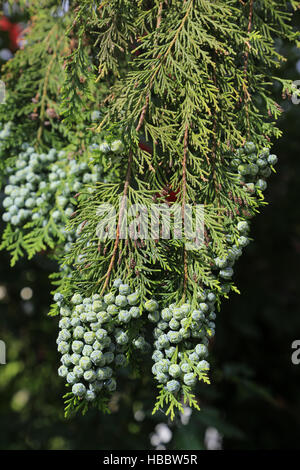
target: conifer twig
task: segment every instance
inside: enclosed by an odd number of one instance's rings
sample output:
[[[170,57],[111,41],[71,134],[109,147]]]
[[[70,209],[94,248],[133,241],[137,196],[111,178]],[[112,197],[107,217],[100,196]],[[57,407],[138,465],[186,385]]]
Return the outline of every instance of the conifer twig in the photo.
[[[157,18],[156,29],[159,29],[161,22],[162,16],[163,2],[160,2],[158,10],[158,14]]]
[[[183,158],[182,167],[182,220],[184,225],[185,215],[186,193],[186,167],[187,163],[188,143],[188,131],[189,127],[187,123],[185,127],[184,140]],[[187,286],[188,276],[187,255],[187,251],[185,247],[184,249],[184,286],[183,299],[185,299],[186,292]]]
[[[212,153],[212,170],[214,183],[216,194],[217,195],[218,195],[219,189],[217,180],[216,175],[216,147],[217,143],[216,136],[217,122],[215,114],[214,113],[213,122],[213,132]],[[213,74],[213,78],[214,86],[217,87],[217,85],[216,72],[214,68]],[[220,201],[219,203],[219,198],[217,198],[217,203],[219,207]],[[214,56],[215,58],[215,53]]]
[[[123,192],[122,200],[119,215],[116,234],[116,238],[109,266],[107,272],[105,276],[105,281],[101,293],[102,294],[105,290],[108,284],[110,276],[114,263],[116,256],[117,251],[120,237],[120,227],[122,220],[125,207],[126,195],[127,197],[130,181],[131,175],[131,171],[133,154],[130,150],[128,158],[127,170]],[[136,132],[138,133],[142,126],[144,121],[148,103],[147,99],[139,119],[138,124],[136,128]]]

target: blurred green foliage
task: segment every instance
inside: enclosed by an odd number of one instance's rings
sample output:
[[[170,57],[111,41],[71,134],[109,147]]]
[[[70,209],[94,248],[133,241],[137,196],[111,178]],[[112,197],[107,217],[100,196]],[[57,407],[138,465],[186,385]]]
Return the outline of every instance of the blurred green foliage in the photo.
[[[164,444],[168,449],[205,449],[204,439],[207,428],[216,428],[223,437],[223,449],[278,449],[299,448],[300,422],[300,366],[291,364],[292,341],[300,338],[300,278],[299,267],[300,245],[300,216],[299,205],[300,163],[299,155],[300,141],[300,106],[292,105],[290,100],[281,101],[280,93],[277,99],[286,110],[279,123],[284,135],[272,150],[279,156],[278,175],[271,179],[265,198],[271,202],[252,223],[252,234],[254,240],[239,263],[236,274],[242,295],[231,296],[218,315],[216,337],[211,349],[213,368],[212,386],[199,386],[202,412],[193,414],[186,425],[179,421],[169,425],[173,434],[170,442]],[[10,269],[8,255],[0,253],[0,338],[7,344],[7,365],[0,365],[0,449],[134,449],[151,449],[155,443],[151,436],[159,423],[168,422],[162,413],[151,416],[155,386],[146,377],[138,385],[127,377],[121,382],[111,404],[112,414],[103,416],[95,411],[66,421],[63,416],[63,381],[57,377],[58,356],[56,349],[57,319],[46,317],[51,300],[49,276],[57,267],[41,254],[30,262],[21,261],[14,269]],[[289,59],[281,74],[287,78],[300,79],[300,51],[283,44]],[[32,289],[32,298],[24,301],[20,295],[28,294],[24,287]]]

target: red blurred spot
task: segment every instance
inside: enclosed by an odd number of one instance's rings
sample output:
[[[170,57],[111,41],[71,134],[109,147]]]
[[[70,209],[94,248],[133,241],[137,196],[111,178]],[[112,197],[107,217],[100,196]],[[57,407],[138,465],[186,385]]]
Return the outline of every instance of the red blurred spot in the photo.
[[[172,190],[167,194],[166,198],[165,196],[166,201],[171,202],[176,202],[178,193],[179,193],[179,190],[175,191],[172,191]]]
[[[10,44],[10,48],[13,50],[17,49],[19,45],[19,39],[22,31],[21,26],[17,23],[12,23],[7,17],[3,16],[0,19],[0,30],[3,31],[7,31],[9,35]]]
[[[152,154],[152,148],[148,145],[144,143],[140,142],[139,145],[140,148],[144,151],[150,154]]]

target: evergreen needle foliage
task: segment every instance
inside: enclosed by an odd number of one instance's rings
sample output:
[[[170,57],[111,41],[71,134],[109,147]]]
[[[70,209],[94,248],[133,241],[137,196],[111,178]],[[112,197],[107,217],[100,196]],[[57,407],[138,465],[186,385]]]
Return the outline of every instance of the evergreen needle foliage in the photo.
[[[126,333],[130,339],[126,352],[127,365],[135,366],[139,358],[130,343],[136,341],[137,325],[141,322],[143,333],[154,346],[152,372],[158,383],[158,396],[154,411],[163,409],[174,419],[176,409],[182,412],[184,404],[199,409],[199,399],[193,390],[198,380],[209,384],[207,348],[215,332],[215,308],[220,309],[221,298],[238,289],[232,280],[234,264],[249,241],[249,222],[264,204],[263,190],[278,158],[270,153],[271,141],[281,135],[275,123],[282,111],[270,92],[274,80],[280,80],[283,92],[289,94],[292,89],[290,81],[276,79],[272,73],[286,60],[276,49],[273,39],[298,40],[289,22],[298,3],[274,0],[194,0],[140,1],[116,0],[97,2],[86,0],[70,3],[69,10],[62,10],[59,2],[48,2],[39,7],[33,2],[25,46],[7,65],[4,78],[10,92],[1,119],[3,123],[10,122],[10,132],[1,148],[3,177],[7,176],[5,157],[9,159],[9,167],[14,169],[25,140],[39,153],[64,149],[71,150],[79,165],[86,162],[106,177],[82,182],[87,184],[76,196],[77,208],[67,226],[70,233],[77,233],[74,242],[56,250],[63,269],[57,279],[56,304],[51,312],[67,317],[57,342],[62,355],[75,348],[72,321],[80,323],[88,339],[101,330],[102,313],[110,311],[107,326],[114,356],[120,334],[119,323],[128,322]],[[143,219],[143,212],[149,214],[154,203],[166,208],[179,207],[181,220],[189,207],[194,216],[197,204],[204,208],[204,233],[194,233],[194,242],[203,237],[203,243],[195,249],[188,249],[189,240],[185,233],[180,238],[146,237],[140,230],[141,220],[149,235],[153,229],[150,219]],[[67,398],[66,414],[77,408],[85,411],[92,400],[103,410],[108,408],[109,393],[114,391],[109,376],[99,380],[98,389],[105,390],[102,395],[95,395],[94,377],[103,377],[101,367],[84,374],[86,384],[76,382],[74,372],[79,360],[76,356],[73,361],[65,358],[61,374],[74,386]],[[42,213],[36,228],[32,223],[23,224],[20,240],[8,224],[2,245],[13,253],[13,262],[26,250],[30,257],[47,245],[54,249],[58,242],[64,244],[64,227],[51,226],[53,238],[44,229]],[[138,218],[123,238],[121,224],[127,207],[138,206]],[[94,320],[90,322],[79,309],[72,310],[72,300],[76,294],[85,298]],[[139,319],[129,315],[130,296],[123,285],[138,295]],[[125,299],[117,300],[114,289],[120,278]],[[95,296],[99,296],[104,305],[101,314],[94,305]],[[66,170],[61,191],[72,183]],[[109,236],[107,223],[114,221],[113,238]],[[57,193],[49,221],[60,202]],[[69,154],[66,150],[60,157],[68,165]],[[110,214],[101,212],[104,204],[110,205]],[[143,360],[146,373],[152,367]],[[106,301],[108,295],[115,297],[113,302]]]

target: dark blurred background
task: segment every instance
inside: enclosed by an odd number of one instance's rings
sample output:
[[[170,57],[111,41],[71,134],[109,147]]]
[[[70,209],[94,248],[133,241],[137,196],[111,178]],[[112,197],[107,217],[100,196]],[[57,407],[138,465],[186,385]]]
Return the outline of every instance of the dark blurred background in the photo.
[[[42,255],[29,262],[21,261],[14,269],[10,268],[8,255],[0,252],[0,339],[7,343],[7,365],[0,365],[0,449],[164,449],[300,449],[300,365],[293,365],[291,359],[293,341],[300,338],[300,277],[299,273],[300,251],[300,212],[299,208],[300,164],[299,152],[300,146],[300,105],[293,105],[290,100],[283,100],[277,87],[278,101],[285,110],[279,124],[284,134],[272,150],[279,156],[277,175],[270,178],[266,198],[270,203],[252,223],[253,242],[247,249],[236,270],[236,279],[242,295],[234,294],[225,302],[217,320],[217,331],[212,350],[212,385],[198,387],[202,410],[191,415],[188,408],[181,419],[171,424],[162,413],[151,415],[155,393],[153,384],[145,377],[139,383],[125,376],[111,404],[112,414],[105,416],[93,411],[66,421],[63,416],[63,381],[57,377],[58,356],[56,349],[57,320],[47,316],[51,288],[48,276],[56,267]],[[7,61],[20,40],[17,26],[19,17],[0,18],[0,61]],[[300,79],[300,50],[287,44],[277,43],[289,58],[280,76],[294,80]]]

